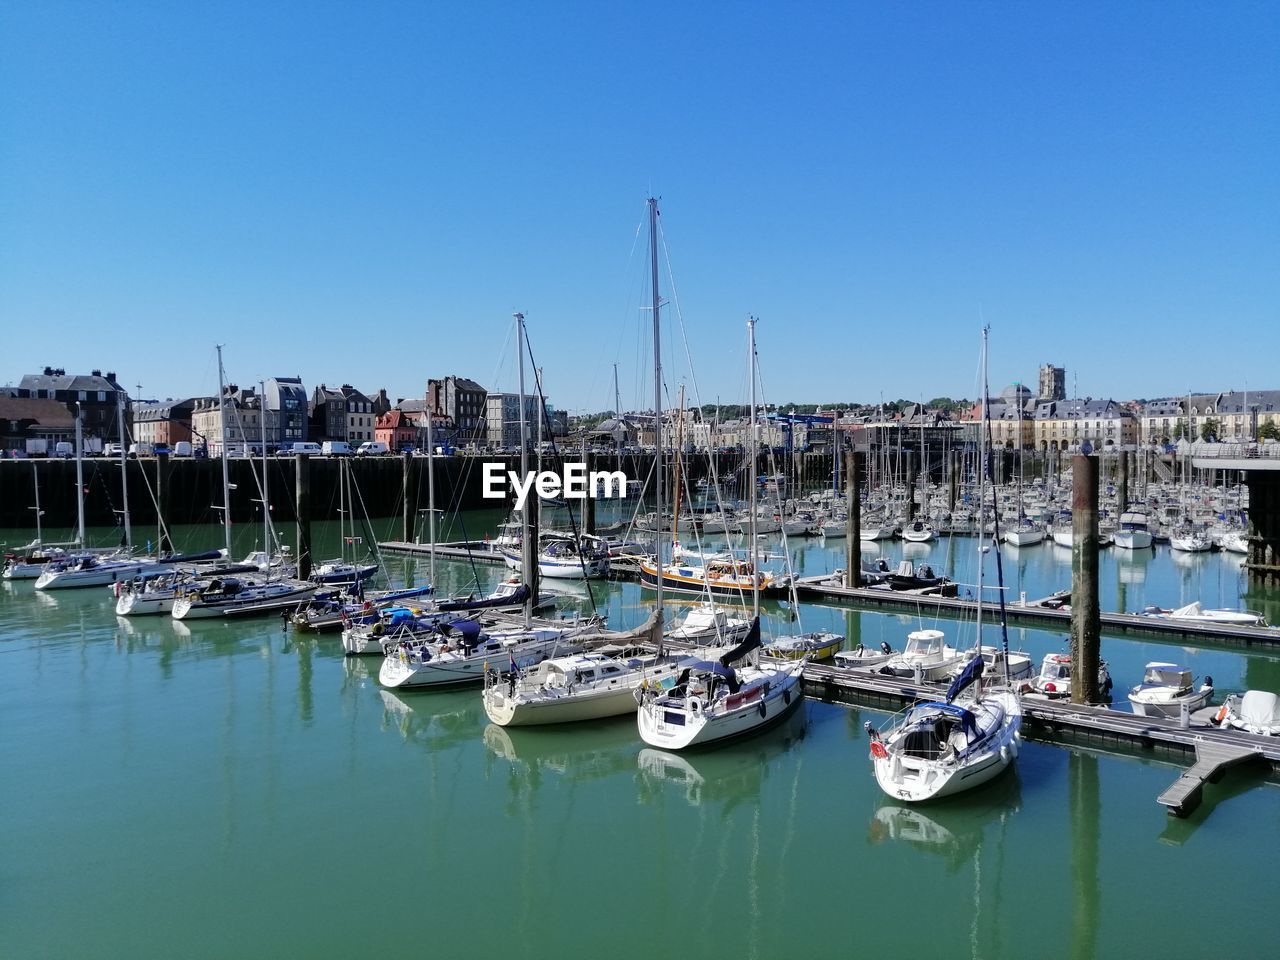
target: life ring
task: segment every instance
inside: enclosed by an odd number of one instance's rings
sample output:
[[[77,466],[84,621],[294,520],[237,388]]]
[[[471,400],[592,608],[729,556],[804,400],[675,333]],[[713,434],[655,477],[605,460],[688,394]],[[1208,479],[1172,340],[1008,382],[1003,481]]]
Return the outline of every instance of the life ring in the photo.
[[[870,752],[873,759],[888,760],[888,752],[882,742],[878,740],[872,740],[870,747]]]
[[[373,626],[372,633],[375,636],[382,636],[385,632],[385,625],[380,622]]]
[[[689,711],[693,714],[697,714],[701,712],[702,704],[698,698],[693,697],[689,699]]]
[[[1223,704],[1213,720],[1219,727],[1225,720],[1229,711],[1227,705]]]

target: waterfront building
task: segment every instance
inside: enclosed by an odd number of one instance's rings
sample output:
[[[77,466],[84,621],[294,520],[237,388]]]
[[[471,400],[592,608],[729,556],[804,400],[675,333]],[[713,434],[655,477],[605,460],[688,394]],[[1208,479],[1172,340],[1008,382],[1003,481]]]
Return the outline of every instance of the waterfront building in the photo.
[[[1114,400],[1086,398],[1037,402],[1034,411],[1034,444],[1037,449],[1079,450],[1086,442],[1095,450],[1113,446],[1124,446],[1137,444],[1139,434],[1138,419],[1130,411]]]
[[[488,427],[489,415],[487,400],[488,394],[484,387],[472,380],[454,375],[440,379],[428,380],[426,397],[428,406],[433,414],[446,416],[453,423],[458,443],[480,443],[485,439]]]
[[[45,439],[51,451],[57,442],[71,440],[74,436],[74,417],[63,404],[51,399],[41,399],[0,395],[0,450],[26,450],[26,441],[32,439]]]
[[[133,418],[132,437],[133,441],[171,449],[174,443],[192,441],[192,421],[197,400],[207,398],[187,398],[178,400],[171,399],[151,402],[134,402],[133,407]]]
[[[15,398],[52,400],[62,404],[74,418],[78,405],[82,413],[82,429],[85,437],[96,437],[106,441],[120,441],[117,412],[118,401],[124,400],[126,427],[131,414],[128,393],[118,384],[115,372],[103,373],[95,368],[89,375],[69,374],[62,368],[45,367],[40,374],[24,375],[17,387],[9,390]]]
[[[191,419],[191,433],[196,443],[203,443],[210,457],[220,457],[223,453],[223,419],[225,413],[227,446],[232,455],[246,451],[260,452],[263,432],[261,398],[252,388],[241,388],[234,384],[226,385],[222,404],[216,397],[195,399]],[[278,430],[268,409],[266,426],[268,447],[280,445],[274,440]]]
[[[420,436],[418,424],[400,409],[393,409],[376,419],[374,440],[385,444],[390,452],[399,452],[406,448],[414,448]]]
[[[279,445],[307,441],[309,432],[308,399],[300,377],[276,377],[266,380],[263,406],[267,414],[268,443]]]
[[[999,397],[991,399],[989,414],[990,436],[993,447],[1003,447],[1009,449],[1032,449],[1036,447],[1035,416],[1037,401],[1028,387],[1019,383],[1014,383],[1002,390]],[[962,418],[968,423],[981,423],[983,419],[983,404],[980,400]]]
[[[485,438],[490,447],[520,447],[521,400],[517,393],[499,393],[486,394],[487,421]],[[528,424],[528,435],[531,443],[535,442],[538,434],[538,401],[536,396],[526,395],[524,399],[524,416]],[[547,432],[544,424],[544,439]]]
[[[1263,390],[1259,391],[1232,391],[1220,395],[1217,406],[1217,417],[1220,423],[1219,440],[1256,440],[1259,428],[1269,425],[1280,430],[1280,390]]]

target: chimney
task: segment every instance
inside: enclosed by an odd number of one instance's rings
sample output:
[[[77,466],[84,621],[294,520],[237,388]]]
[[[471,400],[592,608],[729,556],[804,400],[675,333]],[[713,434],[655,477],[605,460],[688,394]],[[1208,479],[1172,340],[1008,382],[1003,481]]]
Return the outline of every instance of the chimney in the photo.
[[[91,376],[98,377],[102,375],[100,369],[92,369],[91,372]]]
[[[116,373],[112,371],[108,371],[106,374],[106,379],[114,384],[116,380]]]
[[[53,368],[49,366],[43,367],[43,376],[53,376]]]

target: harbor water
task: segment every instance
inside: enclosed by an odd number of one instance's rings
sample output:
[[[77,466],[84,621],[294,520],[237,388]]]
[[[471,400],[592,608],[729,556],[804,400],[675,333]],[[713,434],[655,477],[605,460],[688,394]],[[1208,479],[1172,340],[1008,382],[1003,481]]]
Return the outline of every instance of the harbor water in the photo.
[[[1273,921],[1254,899],[1274,887],[1271,853],[1280,830],[1280,794],[1261,772],[1233,771],[1188,820],[1172,820],[1154,801],[1179,768],[1145,756],[1027,742],[1012,773],[967,796],[911,808],[885,798],[871,775],[863,722],[883,714],[809,700],[788,724],[735,746],[678,756],[644,748],[632,719],[552,729],[502,729],[487,724],[477,689],[397,694],[378,687],[376,659],[344,658],[337,636],[285,632],[278,618],[226,622],[114,617],[107,588],[39,593],[29,581],[0,584],[0,797],[5,813],[0,957],[341,957],[427,953],[447,957],[725,956],[1140,957],[1159,949],[1169,956],[1272,956]],[[1188,603],[1261,609],[1276,623],[1275,597],[1248,595],[1235,558],[1220,553],[1177,563],[1164,546],[1141,557],[1101,556],[1103,609]],[[1280,653],[1103,637],[1119,703],[1148,660],[1180,660],[1225,692],[1250,686],[1280,691]],[[936,625],[956,644],[974,643],[973,624],[805,605],[768,604],[765,632],[835,629],[854,643],[901,645],[909,630]],[[1004,553],[1010,596],[1041,597],[1070,584],[1070,553],[1047,544]],[[641,623],[651,596],[628,582],[569,589],[561,609],[605,612],[617,629]],[[973,537],[916,547],[892,543],[883,549],[893,564],[905,554],[965,583],[977,583]],[[788,543],[795,573],[809,576],[843,564],[843,541]],[[440,592],[496,584],[503,568],[439,561]],[[1067,648],[1062,632],[1011,629],[1011,643],[1038,658]],[[194,526],[173,531],[186,550],[221,544],[221,529]],[[387,557],[392,583],[425,581],[427,562]],[[313,525],[318,557],[338,554],[337,525]],[[494,533],[498,514],[466,514],[467,536]],[[247,553],[258,530],[238,525],[235,555]],[[30,531],[0,531],[10,545],[30,539]],[[378,535],[399,538],[399,523],[379,523]],[[772,567],[784,548],[769,540]]]

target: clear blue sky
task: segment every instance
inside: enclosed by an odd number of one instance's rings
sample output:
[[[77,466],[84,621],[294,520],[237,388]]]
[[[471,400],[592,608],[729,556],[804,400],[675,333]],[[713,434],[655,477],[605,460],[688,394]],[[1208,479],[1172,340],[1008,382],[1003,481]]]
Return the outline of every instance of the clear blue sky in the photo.
[[[612,407],[611,363],[620,363],[624,406],[648,401],[643,249],[635,243],[649,191],[661,197],[667,248],[703,401],[746,399],[744,316],[757,313],[764,384],[772,402],[975,395],[980,316],[992,325],[991,385],[1034,380],[1040,362],[1064,364],[1081,394],[1122,398],[1280,383],[1280,3],[231,3],[0,2],[0,18],[0,384],[50,364],[71,370],[112,369],[151,397],[214,391],[214,342],[226,343],[229,378],[243,383],[278,374],[419,396],[426,377],[458,372],[492,387],[515,387],[508,317],[524,309],[552,402],[576,410]],[[688,376],[682,348],[671,356],[669,382]]]

